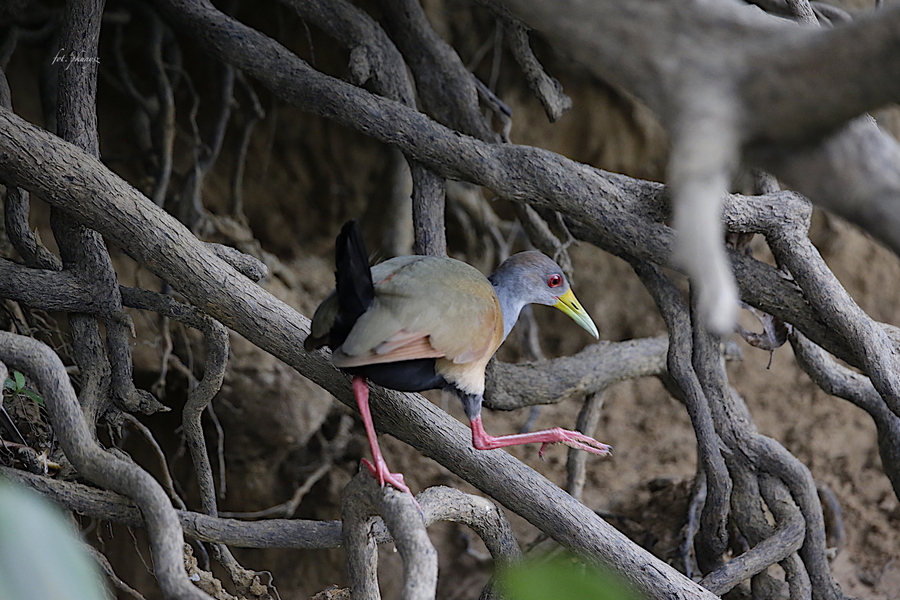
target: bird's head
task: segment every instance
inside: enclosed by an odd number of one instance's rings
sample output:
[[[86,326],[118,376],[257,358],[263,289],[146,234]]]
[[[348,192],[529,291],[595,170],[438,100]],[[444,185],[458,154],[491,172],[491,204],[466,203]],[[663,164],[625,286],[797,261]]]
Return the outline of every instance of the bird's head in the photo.
[[[497,293],[504,311],[504,319],[509,308],[514,311],[513,318],[517,318],[519,310],[526,304],[532,303],[552,306],[562,311],[595,337],[599,338],[596,325],[574,295],[561,267],[554,261],[539,251],[526,251],[514,255],[502,263],[489,278]]]

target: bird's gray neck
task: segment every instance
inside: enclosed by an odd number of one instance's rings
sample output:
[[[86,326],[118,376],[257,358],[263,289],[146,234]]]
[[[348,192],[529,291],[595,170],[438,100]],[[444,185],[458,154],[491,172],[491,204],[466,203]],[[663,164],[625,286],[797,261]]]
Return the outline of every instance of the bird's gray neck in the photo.
[[[522,309],[526,303],[512,290],[507,286],[498,286],[494,283],[494,288],[499,300],[502,314],[504,331],[503,336],[504,341],[516,323]]]

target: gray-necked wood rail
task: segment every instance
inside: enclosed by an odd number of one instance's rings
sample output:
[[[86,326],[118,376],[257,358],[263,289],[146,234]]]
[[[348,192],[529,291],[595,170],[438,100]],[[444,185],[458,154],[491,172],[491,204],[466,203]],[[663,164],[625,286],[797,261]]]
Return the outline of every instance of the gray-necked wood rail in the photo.
[[[481,450],[536,442],[542,444],[541,454],[548,444],[559,443],[600,455],[609,453],[610,447],[578,432],[557,428],[536,432],[495,437],[485,433],[480,414],[485,384],[485,366],[513,327],[523,306],[530,303],[550,305],[563,311],[597,338],[596,326],[574,296],[560,266],[538,251],[525,251],[509,258],[488,278],[468,264],[453,259],[427,256],[401,256],[370,267],[358,226],[354,220],[345,224],[336,240],[336,288],[315,311],[310,334],[303,344],[308,351],[327,345],[333,350],[332,364],[353,375],[353,389],[367,434],[374,462],[363,461],[382,485],[386,482],[403,491],[409,491],[400,474],[390,473],[380,452],[368,403],[368,380],[398,391],[419,391],[440,388],[454,392],[462,402],[471,425],[473,446]]]

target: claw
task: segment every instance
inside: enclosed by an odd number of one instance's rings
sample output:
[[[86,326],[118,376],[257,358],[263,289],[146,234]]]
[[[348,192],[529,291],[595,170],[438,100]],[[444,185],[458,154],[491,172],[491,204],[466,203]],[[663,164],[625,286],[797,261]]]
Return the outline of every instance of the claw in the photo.
[[[393,473],[388,470],[386,463],[379,461],[377,466],[367,459],[363,458],[362,463],[367,467],[371,474],[379,483],[382,488],[385,484],[389,484],[399,491],[411,494],[409,487],[405,483],[403,475],[399,473]]]
[[[548,446],[555,443],[561,443],[572,448],[603,456],[611,454],[612,446],[600,442],[575,431],[561,430],[564,438],[557,441],[547,441],[542,444],[539,453],[539,457],[543,458],[544,453]]]
[[[373,478],[377,480],[383,489],[386,483],[403,493],[409,494],[412,498],[420,514],[424,520],[425,516],[422,508],[413,494],[405,483],[403,475],[399,473],[393,473],[389,471],[385,462],[381,461],[378,463],[381,468],[376,467],[372,462],[365,458],[360,461],[370,472]]]

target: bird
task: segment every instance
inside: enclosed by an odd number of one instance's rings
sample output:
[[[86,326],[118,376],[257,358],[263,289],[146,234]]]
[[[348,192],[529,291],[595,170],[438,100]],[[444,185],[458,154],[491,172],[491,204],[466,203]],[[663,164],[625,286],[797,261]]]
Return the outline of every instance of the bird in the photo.
[[[386,483],[401,491],[410,493],[402,474],[390,472],[379,447],[369,405],[369,380],[385,388],[408,392],[443,389],[454,393],[461,401],[471,429],[473,447],[484,450],[531,443],[541,443],[540,455],[549,444],[558,443],[599,455],[609,454],[611,447],[581,433],[560,428],[494,437],[485,432],[481,417],[487,363],[511,331],[524,305],[541,304],[558,308],[596,338],[600,338],[595,324],[576,298],[559,264],[539,251],[524,251],[509,257],[489,278],[467,263],[450,258],[419,255],[394,257],[371,267],[357,221],[346,222],[335,240],[335,288],[316,309],[304,348],[310,352],[327,345],[332,351],[332,364],[352,376],[352,389],[364,424],[373,461],[362,461],[383,488]]]

